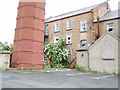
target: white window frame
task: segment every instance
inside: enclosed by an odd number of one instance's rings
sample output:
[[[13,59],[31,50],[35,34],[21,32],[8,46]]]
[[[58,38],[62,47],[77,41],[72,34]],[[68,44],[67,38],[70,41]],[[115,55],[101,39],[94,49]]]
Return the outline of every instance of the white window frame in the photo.
[[[60,30],[60,24],[61,23],[57,22],[55,24],[55,32],[59,32]]]
[[[60,36],[56,35],[54,37],[54,43],[57,43],[59,41],[59,37]],[[57,39],[58,39],[58,40],[57,41]]]
[[[70,19],[68,20],[67,21],[67,30],[68,30],[72,29],[72,20]]]
[[[49,43],[48,38],[49,37],[45,37],[44,40],[44,45],[47,45]]]
[[[86,32],[87,30],[87,20],[81,20],[80,23],[80,32]]]
[[[109,23],[107,25],[107,31],[110,32],[114,33],[114,28],[114,24],[113,23]],[[113,25],[113,27],[110,26],[110,25],[111,24]],[[112,29],[112,31],[109,31],[109,29]]]
[[[44,30],[45,35],[49,35],[48,25],[49,24],[45,25],[45,32]]]
[[[72,44],[72,35],[73,34],[69,33],[67,34],[66,35],[66,44],[69,44],[67,45]],[[69,40],[69,38],[70,38],[70,39]]]
[[[71,58],[72,54],[72,50],[68,50],[67,53],[68,58]]]
[[[84,39],[80,41],[80,46],[81,48],[85,46],[87,43],[88,42]],[[86,42],[84,46],[81,45],[83,44],[82,41]]]

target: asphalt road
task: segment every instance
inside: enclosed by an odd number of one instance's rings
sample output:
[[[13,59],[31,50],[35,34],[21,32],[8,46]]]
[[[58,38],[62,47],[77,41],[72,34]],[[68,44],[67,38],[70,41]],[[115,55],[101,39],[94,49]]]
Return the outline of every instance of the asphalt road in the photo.
[[[2,88],[118,88],[118,77],[113,75],[100,74],[90,73],[86,73],[75,71],[76,70],[64,69],[59,70],[57,69],[51,69],[53,70],[43,71],[3,71],[2,74]],[[1,71],[0,73],[1,75]]]

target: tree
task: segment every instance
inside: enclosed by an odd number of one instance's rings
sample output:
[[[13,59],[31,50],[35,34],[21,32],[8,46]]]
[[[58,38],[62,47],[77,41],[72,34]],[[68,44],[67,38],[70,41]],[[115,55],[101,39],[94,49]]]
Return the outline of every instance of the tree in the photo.
[[[48,57],[52,62],[55,66],[56,67],[64,67],[64,69],[67,65],[67,58],[68,60],[67,54],[67,50],[65,49],[66,43],[64,40],[62,40],[56,43],[51,43],[47,45],[44,47],[44,51],[47,55]]]
[[[0,40],[0,50],[3,50],[4,49],[3,44]]]
[[[5,42],[4,45],[1,41],[0,44],[0,50],[4,51],[2,50],[9,51],[11,52],[13,48],[13,45],[11,43]]]

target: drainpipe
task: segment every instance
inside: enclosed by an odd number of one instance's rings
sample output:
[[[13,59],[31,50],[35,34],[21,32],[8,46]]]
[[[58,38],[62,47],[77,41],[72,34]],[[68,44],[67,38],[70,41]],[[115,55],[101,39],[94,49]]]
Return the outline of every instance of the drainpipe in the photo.
[[[90,55],[88,50],[88,68],[91,72],[90,63]]]
[[[100,20],[99,22],[99,17],[97,17],[97,21],[98,27],[98,31],[97,40],[99,38],[99,34],[100,34],[99,30],[99,26]]]

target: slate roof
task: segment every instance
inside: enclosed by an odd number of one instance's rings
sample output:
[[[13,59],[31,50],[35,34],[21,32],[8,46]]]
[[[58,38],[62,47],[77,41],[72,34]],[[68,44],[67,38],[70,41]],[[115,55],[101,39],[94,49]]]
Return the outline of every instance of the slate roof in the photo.
[[[98,4],[84,8],[76,10],[66,13],[56,16],[53,16],[46,19],[45,22],[50,22],[56,20],[62,19],[65,18],[76,15],[84,13],[91,11],[91,9],[93,9],[100,5],[101,4],[103,4],[101,3],[99,4]]]
[[[116,19],[120,18],[120,9],[118,10],[111,11],[107,13],[99,19],[101,20],[99,21],[105,21],[109,20]],[[94,22],[96,22],[95,20]]]

